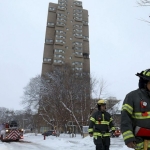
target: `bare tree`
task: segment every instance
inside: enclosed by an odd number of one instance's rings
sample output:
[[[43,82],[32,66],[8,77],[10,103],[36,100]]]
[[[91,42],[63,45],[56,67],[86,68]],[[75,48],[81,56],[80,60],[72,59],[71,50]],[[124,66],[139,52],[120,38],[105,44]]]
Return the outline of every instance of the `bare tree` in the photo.
[[[88,74],[84,73],[80,74],[77,76],[76,75],[68,66],[63,66],[65,67],[58,68],[42,77],[38,76],[30,80],[30,82],[24,89],[24,95],[22,103],[26,104],[27,108],[32,108],[30,107],[38,108],[38,113],[42,118],[45,122],[53,127],[58,127],[62,126],[68,122],[69,121],[71,121],[75,123],[82,132],[81,126],[86,124],[87,122],[87,117],[90,110],[91,101],[90,98],[90,77]],[[61,113],[62,115],[59,114]]]
[[[41,82],[41,78],[39,75],[34,78],[30,79],[30,81],[26,87],[24,87],[24,94],[22,98],[22,103],[25,107],[25,109],[29,109],[32,108],[36,110],[38,110],[39,103],[40,97],[40,92]]]
[[[115,125],[116,126],[120,126],[120,118],[121,110],[119,110],[120,102],[118,99],[118,103],[117,101],[115,105],[111,105],[113,106],[111,107],[107,110],[111,115],[113,119],[113,121]],[[113,101],[113,100],[112,99],[112,101]],[[114,104],[114,103],[113,102],[113,104]]]
[[[21,128],[25,127],[25,129],[29,128],[28,129],[34,128],[34,112],[31,110],[30,109],[26,110],[13,110],[2,107],[0,107],[0,124],[4,123],[8,123],[12,120],[18,121],[17,122],[19,127]],[[24,120],[25,118],[25,122]]]
[[[91,97],[91,93],[98,92],[98,98],[102,98],[107,95],[105,95],[105,91],[107,86],[105,80],[97,81],[96,79],[92,78],[87,73],[79,72],[77,76],[68,65],[66,65],[60,68],[56,68],[53,72],[48,73],[43,76],[37,76],[31,79],[29,83],[24,89],[23,104],[26,104],[27,108],[36,108],[38,114],[45,124],[46,125],[50,126],[54,129],[65,128],[69,123],[69,128],[71,128],[71,132],[75,132],[75,125],[79,130],[82,134],[82,126],[88,125],[89,118],[92,112],[91,109],[94,109],[96,107],[95,102]]]
[[[141,0],[137,2],[140,6],[150,6],[150,0]]]
[[[140,0],[137,2],[139,6],[150,6],[150,0]],[[150,21],[144,19],[140,19],[140,20],[145,22],[150,23]],[[149,17],[150,17],[150,16],[149,15]]]
[[[94,111],[98,110],[97,109],[97,101],[100,99],[106,99],[106,98],[108,95],[107,91],[106,91],[108,86],[106,81],[103,79],[99,80],[93,77],[91,80],[91,87],[93,88],[91,88],[93,91],[92,90],[93,96],[91,99],[91,105],[90,112],[88,116],[89,119],[91,115]]]

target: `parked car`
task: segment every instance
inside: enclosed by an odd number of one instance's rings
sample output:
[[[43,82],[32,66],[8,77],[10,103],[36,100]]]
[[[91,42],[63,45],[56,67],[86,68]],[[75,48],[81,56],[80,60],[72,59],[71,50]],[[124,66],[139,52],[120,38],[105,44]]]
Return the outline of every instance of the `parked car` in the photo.
[[[57,135],[55,131],[54,130],[51,130],[47,131],[41,134],[47,136],[53,135],[51,136],[56,136]]]
[[[115,127],[115,132],[111,134],[111,137],[119,137],[121,135],[121,131],[119,127]]]

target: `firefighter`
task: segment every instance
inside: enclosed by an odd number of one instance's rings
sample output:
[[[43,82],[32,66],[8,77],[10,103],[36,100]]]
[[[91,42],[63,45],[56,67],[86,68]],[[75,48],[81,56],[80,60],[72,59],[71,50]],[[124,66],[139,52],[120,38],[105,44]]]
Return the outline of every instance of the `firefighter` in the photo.
[[[89,129],[88,130],[90,137],[94,137],[94,143],[96,146],[96,150],[109,150],[110,142],[110,132],[109,132],[110,130],[114,132],[115,130],[115,128],[112,121],[111,115],[107,112],[106,111],[106,104],[105,100],[101,100],[103,99],[99,100],[97,104],[98,109],[99,110],[94,113],[93,114],[90,119]]]
[[[121,121],[121,129],[125,143],[128,146],[126,147],[132,148],[137,150],[141,150],[145,149],[150,150],[150,141],[148,145],[148,142],[146,148],[144,142],[145,144],[146,139],[150,139],[150,134],[149,134],[147,129],[150,129],[150,69],[148,69],[137,74],[135,75],[139,77],[139,85],[138,83],[139,88],[127,94],[124,101],[122,106]],[[143,135],[138,134],[138,133],[142,127],[144,129],[142,132]]]

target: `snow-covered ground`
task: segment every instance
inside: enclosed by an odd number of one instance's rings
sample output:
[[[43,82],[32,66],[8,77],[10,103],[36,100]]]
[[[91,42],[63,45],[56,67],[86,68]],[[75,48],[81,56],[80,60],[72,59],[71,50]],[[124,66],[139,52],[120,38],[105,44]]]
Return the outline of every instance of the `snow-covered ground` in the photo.
[[[95,150],[95,146],[93,143],[93,138],[88,136],[84,138],[83,139],[80,135],[76,135],[78,136],[72,138],[67,134],[61,134],[60,137],[51,136],[47,137],[44,141],[44,137],[40,134],[39,133],[36,137],[35,134],[25,134],[23,140],[19,142],[0,142],[0,150]],[[124,144],[122,137],[118,137],[120,138],[111,138],[111,143],[110,150],[119,150],[117,149],[126,150],[130,150]]]

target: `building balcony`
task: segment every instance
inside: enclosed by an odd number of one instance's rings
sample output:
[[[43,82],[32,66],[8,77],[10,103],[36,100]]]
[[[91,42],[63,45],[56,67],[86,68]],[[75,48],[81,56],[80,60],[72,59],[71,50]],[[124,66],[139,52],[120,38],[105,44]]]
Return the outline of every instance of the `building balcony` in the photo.
[[[66,0],[59,0],[59,2],[63,2],[66,3],[68,1]]]
[[[47,25],[49,27],[55,27],[55,23],[51,22],[48,22]]]
[[[54,54],[54,59],[61,59],[61,60],[65,58],[64,55],[60,54]]]
[[[67,10],[66,9],[66,7],[64,6],[59,5],[57,9],[63,11]]]
[[[88,21],[82,21],[83,25],[87,25],[86,26],[88,25]]]
[[[62,22],[58,21],[56,23],[57,26],[64,27],[66,24]]]
[[[59,6],[63,6],[66,7],[67,6],[66,2],[59,2],[58,4]]]
[[[64,63],[65,62],[59,59],[54,59],[54,60],[53,64],[56,65],[63,65]]]
[[[47,44],[53,44],[54,42],[54,40],[52,39],[46,39],[45,42]]]
[[[56,12],[56,7],[49,7],[49,11],[54,12]]]
[[[58,17],[67,18],[67,16],[66,15],[62,13],[58,13],[57,16]]]
[[[74,17],[74,20],[80,22],[82,22],[82,17]]]
[[[74,29],[74,31],[73,29],[74,33],[82,33],[82,29]]]
[[[81,52],[75,52],[74,56],[77,57],[83,57],[83,53]]]
[[[83,36],[83,40],[89,41],[89,37],[87,36]]]
[[[61,30],[56,30],[56,34],[65,35],[67,33],[65,31]]]
[[[77,17],[82,17],[82,13],[74,13],[73,15]]]
[[[73,48],[75,51],[79,51],[82,52],[83,50],[83,48],[81,47],[73,46]]]
[[[82,67],[83,66],[83,62],[75,61],[77,62],[72,62],[72,65],[78,67]]]
[[[66,23],[66,19],[61,17],[57,17],[57,21],[60,22]]]
[[[56,39],[55,42],[56,45],[64,45],[65,43],[65,41],[64,40]]]
[[[52,63],[52,59],[50,58],[43,58],[43,63]]]
[[[74,4],[75,6],[82,7],[82,2],[80,1],[75,1]]]
[[[79,33],[75,33],[74,36],[74,37],[82,39],[83,37],[83,35]]]
[[[89,54],[87,53],[83,53],[83,57],[86,59],[89,59]]]
[[[74,9],[74,13],[82,13],[84,11],[81,9]]]
[[[83,68],[77,67],[71,69],[74,71],[77,72],[82,72]]]
[[[82,47],[83,43],[81,42],[77,42],[77,41],[73,43],[73,46],[76,47]]]
[[[64,50],[60,49],[54,49],[54,53],[60,53],[64,54],[66,52]]]
[[[77,24],[73,26],[75,27],[73,28],[78,29],[82,29],[83,26],[78,24]]]
[[[66,37],[62,35],[56,35],[56,39],[66,39]]]

